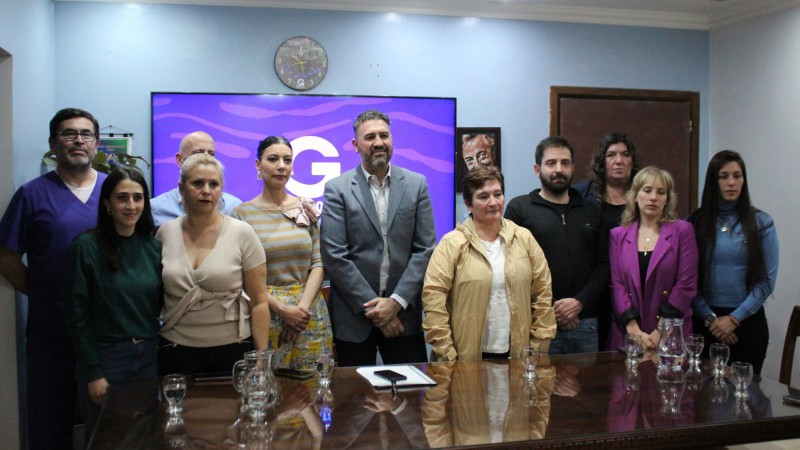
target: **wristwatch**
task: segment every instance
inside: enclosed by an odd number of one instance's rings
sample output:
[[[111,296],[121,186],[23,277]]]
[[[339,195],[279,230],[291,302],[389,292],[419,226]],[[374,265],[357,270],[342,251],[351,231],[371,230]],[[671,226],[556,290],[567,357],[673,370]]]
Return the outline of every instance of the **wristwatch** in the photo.
[[[707,328],[710,327],[710,326],[717,317],[715,313],[712,313],[704,317],[704,323]]]

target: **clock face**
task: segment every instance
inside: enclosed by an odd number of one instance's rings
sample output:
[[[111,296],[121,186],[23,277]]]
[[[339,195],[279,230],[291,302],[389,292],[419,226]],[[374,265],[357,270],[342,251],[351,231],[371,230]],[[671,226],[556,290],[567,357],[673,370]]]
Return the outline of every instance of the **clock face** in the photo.
[[[320,44],[311,38],[303,36],[296,36],[285,41],[278,49],[275,56],[275,66],[276,74],[285,85],[295,90],[303,91],[311,89],[321,83],[327,73],[328,65],[327,54]]]

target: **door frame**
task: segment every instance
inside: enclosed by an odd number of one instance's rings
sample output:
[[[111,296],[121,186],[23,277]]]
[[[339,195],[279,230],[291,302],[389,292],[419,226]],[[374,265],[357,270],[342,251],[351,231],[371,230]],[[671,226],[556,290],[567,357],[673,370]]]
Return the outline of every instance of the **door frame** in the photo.
[[[685,91],[610,88],[579,87],[570,86],[550,86],[550,135],[555,136],[560,135],[560,99],[565,98],[620,100],[657,101],[672,102],[688,102],[690,106],[690,145],[689,174],[690,179],[689,194],[690,212],[697,209],[698,203],[699,138],[700,122],[700,96],[699,92]]]

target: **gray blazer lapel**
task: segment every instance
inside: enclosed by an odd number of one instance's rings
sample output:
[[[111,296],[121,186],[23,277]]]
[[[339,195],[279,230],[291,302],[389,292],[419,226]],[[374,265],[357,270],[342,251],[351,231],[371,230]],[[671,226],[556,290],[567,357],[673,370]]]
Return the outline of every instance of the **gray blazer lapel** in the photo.
[[[380,224],[377,212],[367,180],[363,173],[362,169],[360,166],[356,168],[354,176],[352,180],[352,188],[353,194],[356,199],[361,205],[365,213],[378,234],[381,234]]]
[[[391,228],[394,219],[401,203],[406,190],[406,181],[403,172],[394,167],[392,169],[392,178],[390,183],[389,196],[389,201],[387,215],[387,229]]]

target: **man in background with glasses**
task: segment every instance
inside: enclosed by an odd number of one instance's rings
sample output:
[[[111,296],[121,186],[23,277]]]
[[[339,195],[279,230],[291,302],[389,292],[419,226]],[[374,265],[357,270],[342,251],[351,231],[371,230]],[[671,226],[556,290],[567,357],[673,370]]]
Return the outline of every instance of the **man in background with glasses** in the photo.
[[[19,291],[28,296],[27,346],[27,403],[29,449],[71,449],[76,402],[75,359],[66,326],[64,296],[64,267],[68,247],[77,235],[96,226],[101,186],[107,175],[94,171],[92,161],[97,151],[99,132],[99,123],[89,112],[75,108],[66,108],[57,112],[50,122],[49,146],[56,156],[56,169],[25,184],[16,191],[0,222],[0,274]],[[27,266],[22,261],[23,255],[27,256]]]

